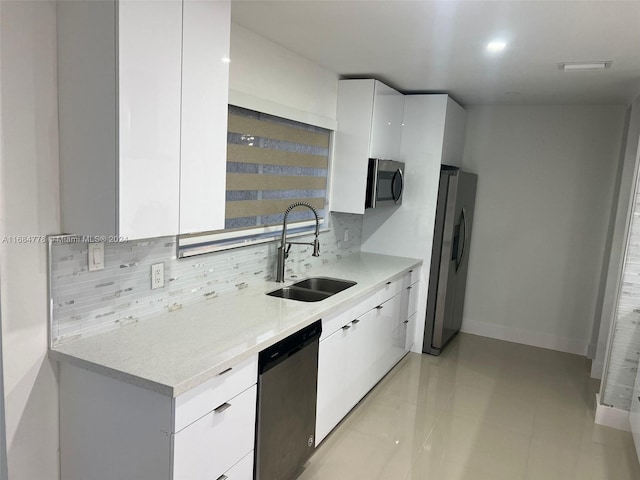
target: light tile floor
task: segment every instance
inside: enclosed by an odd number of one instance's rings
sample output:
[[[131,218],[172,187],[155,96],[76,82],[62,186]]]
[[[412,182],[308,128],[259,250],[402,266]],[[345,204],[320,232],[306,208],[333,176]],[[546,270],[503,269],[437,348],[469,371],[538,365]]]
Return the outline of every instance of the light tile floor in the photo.
[[[533,480],[615,480],[640,479],[640,469],[630,433],[595,425],[593,421],[598,382],[589,378],[590,361],[583,357],[465,334],[460,334],[440,357],[410,353],[381,381],[319,447],[298,479],[305,480],[387,479],[392,480],[516,480],[520,479]]]

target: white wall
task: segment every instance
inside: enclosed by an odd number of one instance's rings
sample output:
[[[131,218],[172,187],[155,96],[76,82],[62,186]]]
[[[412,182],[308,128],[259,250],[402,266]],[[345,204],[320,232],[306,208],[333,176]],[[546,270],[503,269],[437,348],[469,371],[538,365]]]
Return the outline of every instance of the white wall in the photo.
[[[55,7],[52,1],[1,1],[0,13],[0,235],[43,235],[60,231],[59,214],[56,78],[56,36]],[[14,244],[0,243],[4,371],[9,478],[17,480],[52,480],[59,478],[58,443],[58,394],[55,368],[47,357],[47,278],[46,243]]]
[[[602,378],[605,362],[607,347],[612,331],[612,323],[616,310],[623,267],[627,237],[628,233],[638,166],[638,160],[640,132],[640,96],[627,110],[627,123],[623,142],[621,159],[616,180],[617,187],[611,212],[609,238],[610,251],[606,254],[601,276],[600,295],[600,309],[596,311],[596,316],[592,333],[592,345],[595,344],[595,352],[592,365],[591,376],[595,378]]]
[[[463,331],[585,355],[591,334],[603,258],[626,108],[618,106],[479,106],[468,108],[464,168],[479,175],[464,314]]]
[[[231,34],[231,56],[229,87],[229,102],[235,105],[330,129],[336,129],[336,115],[338,75],[275,43],[239,25],[232,23]]]

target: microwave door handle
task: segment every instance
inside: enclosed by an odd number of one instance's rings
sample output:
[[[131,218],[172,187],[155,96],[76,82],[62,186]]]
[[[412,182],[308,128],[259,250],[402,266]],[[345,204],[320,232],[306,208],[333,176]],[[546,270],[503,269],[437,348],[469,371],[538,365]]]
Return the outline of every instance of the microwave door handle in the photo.
[[[403,174],[402,169],[398,169],[395,173],[393,178],[392,179],[391,186],[392,196],[395,203],[397,203],[400,198],[401,198],[403,189]],[[396,196],[396,194],[394,186],[395,186],[395,180],[399,175],[400,183],[400,189]]]

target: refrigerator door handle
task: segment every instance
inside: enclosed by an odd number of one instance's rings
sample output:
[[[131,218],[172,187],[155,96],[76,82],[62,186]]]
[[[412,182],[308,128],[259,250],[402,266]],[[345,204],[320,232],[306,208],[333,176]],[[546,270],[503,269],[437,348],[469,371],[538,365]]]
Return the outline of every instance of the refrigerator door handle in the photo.
[[[464,234],[461,243],[462,247],[462,251],[458,256],[456,260],[456,265],[455,270],[458,271],[463,261],[466,248],[467,224],[466,219],[465,208],[462,208],[461,213],[461,223],[463,227]]]

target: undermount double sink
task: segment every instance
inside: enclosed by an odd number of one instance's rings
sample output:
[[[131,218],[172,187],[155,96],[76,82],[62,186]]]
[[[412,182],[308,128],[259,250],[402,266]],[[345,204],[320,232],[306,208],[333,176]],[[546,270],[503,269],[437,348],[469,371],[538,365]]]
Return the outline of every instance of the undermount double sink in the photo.
[[[326,277],[312,277],[295,283],[290,286],[283,287],[266,294],[270,296],[307,302],[315,302],[323,300],[331,296],[355,285],[358,282]]]

